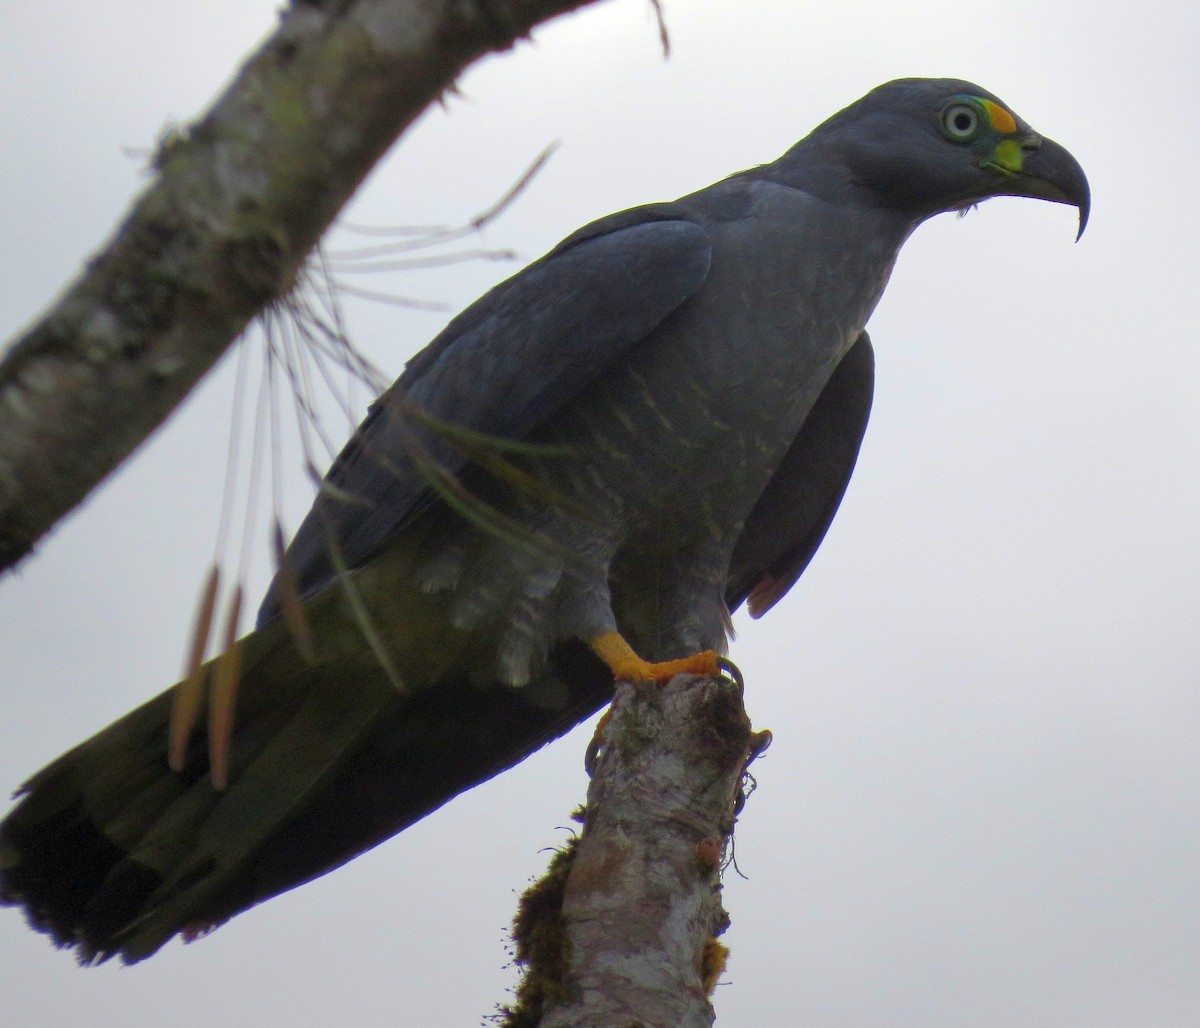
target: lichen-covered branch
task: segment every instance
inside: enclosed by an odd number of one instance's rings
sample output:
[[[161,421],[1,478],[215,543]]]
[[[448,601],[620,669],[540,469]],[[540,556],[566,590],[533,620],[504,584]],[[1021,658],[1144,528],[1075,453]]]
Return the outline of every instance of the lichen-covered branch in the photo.
[[[275,32],[247,62],[229,88],[197,122],[171,135],[160,146],[153,179],[107,244],[49,311],[10,346],[0,366],[0,571],[11,566],[157,427],[265,304],[287,292],[307,254],[377,160],[423,109],[443,94],[472,60],[524,37],[535,24],[594,0],[292,0]]]
[[[710,998],[725,961],[726,950],[717,940],[729,923],[721,902],[720,870],[740,803],[745,766],[769,743],[769,732],[753,734],[735,683],[680,675],[666,685],[620,683],[611,713],[601,729],[603,746],[589,790],[582,835],[524,897],[516,931],[519,960],[527,965],[516,1007],[508,1011],[507,1024],[560,1028],[581,1025],[603,1028],[635,1025],[710,1026],[714,1018]]]

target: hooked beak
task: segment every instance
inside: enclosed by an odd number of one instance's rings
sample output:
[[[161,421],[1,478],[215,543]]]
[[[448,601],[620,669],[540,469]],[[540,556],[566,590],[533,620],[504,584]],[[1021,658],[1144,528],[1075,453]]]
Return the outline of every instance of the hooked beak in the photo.
[[[1019,171],[1010,171],[1009,192],[1013,195],[1027,196],[1075,206],[1079,212],[1079,226],[1076,240],[1081,237],[1087,225],[1090,209],[1090,190],[1086,176],[1081,166],[1065,148],[1051,140],[1030,132],[1020,142],[1022,157]]]

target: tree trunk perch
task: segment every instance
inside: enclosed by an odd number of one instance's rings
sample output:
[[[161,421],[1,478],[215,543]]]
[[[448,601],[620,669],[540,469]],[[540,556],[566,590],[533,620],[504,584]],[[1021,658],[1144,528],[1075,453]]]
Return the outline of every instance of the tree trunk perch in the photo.
[[[680,675],[666,685],[619,683],[610,714],[600,729],[602,749],[589,790],[583,833],[566,857],[570,873],[559,863],[524,896],[515,934],[520,962],[527,965],[516,1009],[508,1011],[510,1025],[538,1025],[542,1028],[660,1026],[708,1028],[715,1020],[710,998],[727,953],[717,939],[730,923],[721,903],[720,871],[742,797],[742,779],[748,763],[770,743],[768,732],[753,733],[735,682]],[[545,895],[563,885],[561,909]],[[539,932],[533,952],[521,946]]]
[[[282,13],[280,25],[197,123],[164,139],[154,162],[154,177],[113,237],[40,321],[11,343],[0,366],[0,572],[12,566],[159,425],[265,305],[289,291],[306,256],[376,162],[405,128],[479,56],[511,46],[537,23],[595,0],[296,0]]]

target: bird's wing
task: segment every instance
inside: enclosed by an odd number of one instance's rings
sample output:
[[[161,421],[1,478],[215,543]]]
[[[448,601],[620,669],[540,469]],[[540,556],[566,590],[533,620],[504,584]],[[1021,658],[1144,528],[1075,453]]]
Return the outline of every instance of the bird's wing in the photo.
[[[726,599],[731,612],[746,601],[751,617],[760,617],[781,599],[802,574],[818,548],[838,508],[854,468],[870,412],[874,382],[874,355],[868,335],[864,331],[834,371],[797,436],[749,516],[734,550]]]
[[[346,568],[358,567],[379,550],[432,496],[427,475],[410,458],[414,438],[420,438],[445,472],[457,474],[468,460],[429,430],[419,433],[407,411],[416,410],[459,427],[497,437],[520,439],[587,387],[604,368],[644,338],[702,285],[708,273],[712,250],[707,233],[673,203],[636,208],[593,223],[569,237],[547,255],[488,293],[457,317],[411,362],[396,383],[379,399],[327,474],[324,488],[291,544],[287,558],[301,595],[316,593],[335,576],[326,541],[331,530]],[[273,585],[259,612],[260,626],[279,613],[279,597]]]

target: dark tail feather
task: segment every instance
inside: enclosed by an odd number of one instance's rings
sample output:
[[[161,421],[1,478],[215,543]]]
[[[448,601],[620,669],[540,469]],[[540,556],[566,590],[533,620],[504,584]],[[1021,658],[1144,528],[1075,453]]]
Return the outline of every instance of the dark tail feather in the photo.
[[[382,673],[353,676],[308,666],[288,645],[283,631],[268,629],[253,636],[239,700],[230,787],[221,793],[209,781],[204,739],[193,740],[183,772],[175,774],[167,767],[167,727],[172,695],[166,692],[56,760],[24,785],[19,803],[0,824],[0,903],[24,906],[31,925],[91,964],[118,954],[129,964],[149,956],[175,934],[198,935],[254,904],[324,873],[391,836],[467,788],[486,780],[578,723],[608,699],[613,684],[607,670],[583,645],[560,647],[544,680],[519,690],[450,680],[403,698]]]

